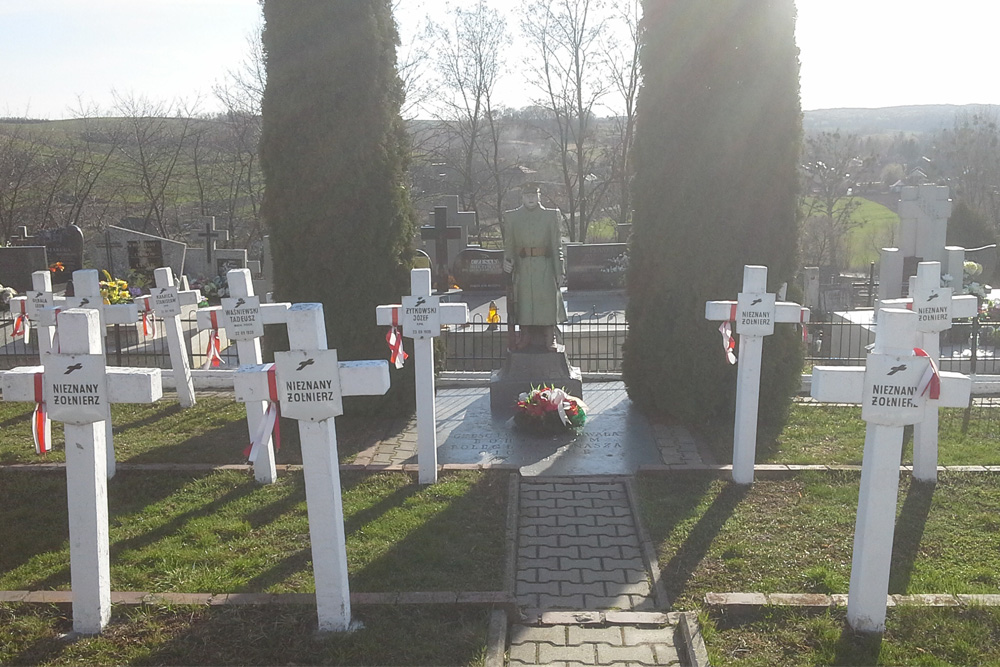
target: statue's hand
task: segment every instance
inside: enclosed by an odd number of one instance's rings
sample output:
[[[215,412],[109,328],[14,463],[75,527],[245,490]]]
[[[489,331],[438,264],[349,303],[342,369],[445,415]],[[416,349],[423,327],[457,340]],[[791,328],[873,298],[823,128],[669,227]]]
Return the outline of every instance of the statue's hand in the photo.
[[[506,273],[513,273],[514,265],[512,260],[508,258],[505,258],[503,264],[503,271]]]

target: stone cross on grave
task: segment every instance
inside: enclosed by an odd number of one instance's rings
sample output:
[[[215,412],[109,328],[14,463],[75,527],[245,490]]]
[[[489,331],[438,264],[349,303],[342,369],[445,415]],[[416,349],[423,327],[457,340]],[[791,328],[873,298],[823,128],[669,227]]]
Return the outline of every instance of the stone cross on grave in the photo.
[[[423,485],[437,482],[437,452],[433,338],[440,335],[442,325],[468,323],[468,309],[465,303],[440,303],[440,297],[431,295],[431,278],[429,269],[412,269],[411,274],[411,296],[402,298],[402,304],[377,306],[376,316],[378,325],[392,326],[389,341],[394,334],[398,342],[398,326],[402,325],[402,335],[414,339],[417,415],[419,481]],[[402,357],[397,356],[397,367],[402,367]],[[399,340],[397,355],[404,354]]]
[[[69,309],[61,313],[57,325],[62,352],[43,355],[43,366],[16,368],[4,374],[2,380],[3,400],[35,403],[45,407],[53,420],[64,422],[71,576],[74,633],[98,634],[109,620],[111,611],[107,468],[108,458],[104,450],[110,447],[105,427],[111,403],[152,403],[162,396],[160,369],[107,368],[101,346],[104,333],[97,310]]]
[[[941,287],[941,264],[937,262],[920,262],[910,292],[911,298],[880,301],[880,308],[906,308],[918,313],[914,323],[917,333],[917,345],[938,365],[940,357],[940,333],[952,327],[953,319],[975,317],[978,313],[978,299],[973,295],[953,295],[952,287]],[[924,408],[925,412],[922,420],[914,426],[913,451],[913,478],[925,482],[935,482],[937,478],[938,440],[938,407],[929,401]]]
[[[899,309],[882,309],[877,312],[875,344],[865,367],[813,367],[811,396],[826,403],[862,403],[862,419],[867,423],[853,552],[847,616],[852,629],[867,632],[884,632],[904,425],[919,423],[927,413],[927,403],[943,407],[965,407],[970,396],[971,379],[956,373],[940,373],[936,382],[929,358],[918,354],[917,312]]]
[[[421,238],[426,241],[435,241],[434,251],[435,279],[435,290],[440,294],[446,294],[451,287],[449,279],[450,267],[448,243],[449,239],[465,240],[465,228],[460,226],[448,226],[448,206],[436,206],[434,210],[434,226],[421,226]]]
[[[739,347],[732,480],[740,485],[753,483],[757,429],[758,407],[763,337],[773,334],[775,323],[800,323],[804,326],[809,320],[810,310],[792,302],[777,302],[775,294],[766,292],[767,267],[747,265],[744,269],[743,290],[736,301],[706,301],[705,319],[723,322],[724,338],[730,351],[732,340],[727,324],[734,320],[736,324],[736,331],[740,336]]]
[[[334,417],[343,414],[342,396],[383,395],[389,388],[388,364],[384,361],[339,361],[336,350],[327,349],[326,329],[322,305],[317,303],[292,304],[285,313],[291,351],[275,352],[275,364],[243,366],[236,373],[234,383],[237,401],[252,403],[263,401],[279,404],[283,416],[298,420],[304,474],[319,627],[320,631],[347,631],[352,625],[345,534],[335,422]]]
[[[139,319],[137,303],[105,304],[101,295],[98,274],[96,270],[85,269],[72,272],[75,296],[66,296],[62,307],[42,308],[39,312],[39,325],[57,327],[57,318],[62,310],[69,308],[83,308],[97,311],[102,334],[99,341],[102,355],[106,354],[105,336],[107,324],[135,324]],[[110,405],[105,405],[108,411],[104,422],[106,433],[107,470],[109,478],[115,477],[116,469],[116,462],[112,435]],[[58,349],[59,342],[54,342]]]
[[[206,265],[211,268],[213,257],[213,253],[216,248],[216,240],[229,241],[229,232],[226,230],[215,230],[215,216],[205,218],[205,232],[197,232],[196,236],[200,237],[205,239]]]
[[[262,358],[260,340],[264,334],[264,324],[285,324],[290,303],[261,304],[259,296],[254,295],[252,276],[248,269],[234,269],[227,273],[230,297],[222,300],[222,307],[201,308],[197,312],[197,325],[199,329],[217,331],[220,327],[225,329],[228,338],[236,341],[239,362],[240,366],[261,364]],[[275,464],[274,446],[270,429],[263,436],[257,447],[250,450],[251,462],[254,467],[255,479],[259,482],[269,484],[276,481],[277,475]],[[246,401],[248,431],[252,440],[260,430],[267,408],[267,400]],[[213,345],[210,339],[209,354],[214,354]]]
[[[172,270],[168,267],[161,267],[154,270],[155,287],[151,290],[151,294],[138,297],[137,302],[144,318],[154,314],[162,319],[166,334],[168,348],[174,375],[179,404],[185,408],[193,406],[196,401],[187,351],[184,341],[180,318],[182,305],[197,305],[202,298],[198,290],[179,290],[174,283]]]
[[[900,221],[897,248],[881,248],[879,264],[879,281],[878,296],[879,300],[902,297],[905,273],[912,273],[915,262],[928,261],[948,262],[950,249],[946,247],[946,230],[952,207],[948,186],[926,185],[903,187],[900,194],[899,211]],[[960,286],[962,274],[960,270],[957,276]],[[946,266],[950,273],[953,268],[950,263]]]

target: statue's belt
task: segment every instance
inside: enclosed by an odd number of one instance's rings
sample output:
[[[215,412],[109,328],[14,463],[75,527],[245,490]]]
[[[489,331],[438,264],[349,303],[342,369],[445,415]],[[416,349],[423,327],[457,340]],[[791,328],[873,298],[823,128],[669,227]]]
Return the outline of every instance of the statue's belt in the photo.
[[[520,248],[519,255],[521,258],[542,256],[547,257],[551,256],[551,251],[549,248],[531,247]]]

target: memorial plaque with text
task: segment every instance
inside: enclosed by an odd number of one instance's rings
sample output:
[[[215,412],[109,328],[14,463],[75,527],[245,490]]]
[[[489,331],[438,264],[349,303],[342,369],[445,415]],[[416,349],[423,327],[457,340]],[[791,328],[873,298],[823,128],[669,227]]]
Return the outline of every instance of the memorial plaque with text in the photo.
[[[225,298],[221,300],[222,304],[223,320],[227,335],[231,340],[252,340],[263,336],[263,324],[260,314],[260,296],[246,296],[242,297]]]
[[[929,362],[926,358],[880,354],[869,354],[867,359],[864,381],[862,411],[862,419],[867,422],[888,426],[900,426],[918,423],[924,420],[923,406],[927,397],[921,395],[920,384],[929,367]]]
[[[440,335],[440,299],[436,296],[402,296],[402,320],[403,336],[419,339],[434,337]]]
[[[282,415],[289,418],[314,422],[325,420],[343,414],[342,397],[337,350],[292,350],[274,353],[280,404]]]
[[[154,287],[151,292],[154,310],[160,317],[169,317],[181,315],[181,310],[178,289],[176,286],[168,286],[164,287]]]
[[[761,336],[768,336],[774,333],[774,323],[776,295],[772,293],[739,293],[738,300],[736,322],[736,332],[742,335]]]
[[[50,418],[56,421],[78,425],[93,423],[106,420],[108,395],[105,360],[104,355],[74,355],[50,354],[43,356],[44,374],[44,384],[43,395],[47,404]]]

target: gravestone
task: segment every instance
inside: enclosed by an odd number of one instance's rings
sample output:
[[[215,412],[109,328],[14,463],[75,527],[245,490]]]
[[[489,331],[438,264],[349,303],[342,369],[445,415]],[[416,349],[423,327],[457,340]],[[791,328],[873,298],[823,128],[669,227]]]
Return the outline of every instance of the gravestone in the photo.
[[[903,187],[900,194],[899,211],[900,220],[897,248],[884,248],[880,251],[878,300],[903,297],[908,278],[916,273],[917,264],[922,261],[939,261],[950,270],[946,245],[946,230],[952,207],[948,186],[926,185]]]
[[[4,401],[45,402],[52,420],[64,422],[69,530],[71,587],[73,595],[73,630],[81,634],[99,634],[110,619],[111,603],[107,457],[104,450],[109,446],[103,421],[109,416],[111,403],[152,403],[162,397],[160,369],[107,368],[101,350],[104,332],[98,311],[71,308],[62,313],[57,324],[61,353],[44,355],[42,366],[16,368],[3,375],[2,384]],[[37,389],[42,384],[41,401]]]
[[[926,413],[925,404],[935,407],[963,407],[968,404],[972,380],[957,373],[937,373],[927,356],[919,356],[915,348],[918,343],[915,311],[885,308],[876,313],[877,334],[872,352],[868,357],[866,367],[813,367],[810,393],[815,400],[834,403],[861,403],[866,432],[853,551],[847,615],[848,622],[855,631],[880,633],[884,631],[896,512],[904,425],[920,423]]]
[[[421,227],[420,233],[424,244],[424,249],[430,257],[433,264],[434,280],[435,289],[440,293],[446,293],[451,287],[449,279],[453,260],[461,250],[467,246],[467,235],[465,227],[448,225],[448,209],[444,206],[439,206],[434,209],[433,219],[434,225]]]
[[[624,243],[576,244],[571,243],[564,246],[566,265],[566,284],[568,290],[605,290],[620,289],[624,287],[625,271],[627,264],[627,251],[628,245]]]
[[[402,299],[402,304],[378,306],[376,314],[377,324],[392,326],[389,339],[392,353],[398,360],[397,367],[401,367],[400,346],[392,341],[392,334],[398,335],[398,327],[402,325],[402,335],[414,339],[414,353],[415,357],[419,482],[424,485],[437,482],[437,453],[433,339],[441,334],[441,326],[447,324],[463,324],[468,322],[468,309],[465,303],[440,303],[440,297],[431,295],[431,271],[427,269],[412,269],[411,274],[411,295]]]
[[[41,245],[45,247],[47,260],[50,268],[54,265],[61,264],[63,268],[53,271],[52,279],[54,284],[61,284],[66,282],[70,279],[72,272],[83,268],[84,254],[84,236],[82,230],[74,224],[69,226],[39,231],[33,236],[28,236],[26,227],[20,227],[11,239],[11,245],[16,246],[36,246]]]
[[[503,291],[505,287],[505,275],[503,271],[503,250],[488,250],[477,248],[467,248],[458,253],[453,265],[453,274],[458,285],[463,291]]]
[[[275,364],[241,366],[234,380],[237,401],[249,403],[279,403],[284,416],[298,421],[302,458],[319,631],[348,631],[351,627],[351,606],[346,548],[346,537],[335,423],[335,417],[343,414],[342,396],[383,395],[389,388],[389,371],[386,361],[339,361],[336,350],[327,349],[326,327],[321,303],[292,304],[286,311],[271,310],[282,316],[287,327],[290,351],[275,353]]]
[[[175,276],[183,275],[187,247],[185,243],[143,233],[120,227],[109,225],[104,233],[95,238],[90,246],[89,255],[91,263],[96,266],[105,267],[113,277],[125,279],[132,271],[146,277],[149,284],[154,283],[154,273],[157,268],[168,267]]]
[[[439,198],[438,202],[435,206],[433,210],[428,216],[427,225],[432,226],[437,225],[435,217],[437,209],[443,206],[446,210],[446,220],[445,224],[448,226],[459,226],[463,228],[465,237],[478,238],[477,223],[477,216],[475,211],[458,211],[460,200],[458,195],[447,195]]]
[[[27,246],[13,247],[0,247],[0,285],[12,288],[21,293],[32,290],[32,273],[41,270],[48,270],[49,266],[46,248],[42,246]]]
[[[732,476],[737,485],[753,483],[756,445],[762,349],[764,337],[774,334],[775,323],[807,323],[811,311],[795,303],[777,301],[775,293],[766,293],[767,267],[748,265],[744,267],[743,291],[739,293],[737,301],[710,301],[706,303],[706,319],[724,322],[720,327],[729,364],[738,363],[737,387]],[[736,322],[736,332],[739,336],[739,357],[733,354],[734,342],[730,325],[731,320]]]
[[[978,312],[978,299],[972,295],[953,295],[952,287],[941,287],[941,264],[937,262],[921,262],[918,267],[917,274],[911,281],[910,298],[880,301],[879,308],[906,308],[916,313],[917,344],[935,364],[939,364],[940,350],[940,333],[951,328],[953,319],[974,317]],[[938,418],[937,407],[928,403],[921,421],[914,425],[913,448],[913,477],[919,481],[932,482],[937,481],[938,441]]]
[[[214,217],[205,217],[203,221],[204,228],[193,235],[204,240],[204,248],[192,248],[185,259],[185,273],[193,279],[209,279],[219,276],[226,276],[230,270],[247,268],[247,251],[243,249],[221,249],[216,247],[217,242],[229,240],[228,230],[216,229],[216,222]]]

